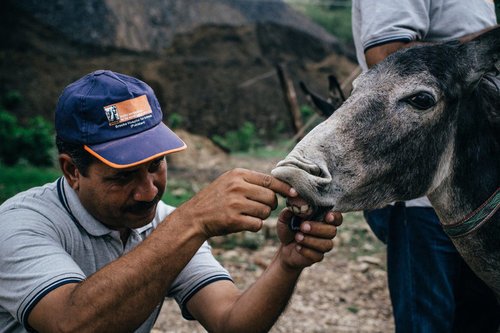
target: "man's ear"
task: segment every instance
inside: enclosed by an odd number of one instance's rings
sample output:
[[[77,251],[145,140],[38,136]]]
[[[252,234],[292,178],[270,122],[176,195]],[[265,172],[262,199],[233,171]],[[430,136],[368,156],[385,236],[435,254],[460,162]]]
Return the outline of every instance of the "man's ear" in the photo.
[[[76,191],[79,187],[79,182],[81,175],[77,167],[74,163],[72,159],[68,154],[63,153],[58,155],[59,164],[64,176],[71,187]]]
[[[500,69],[500,26],[498,26],[482,34],[461,46],[463,60],[462,62],[467,82],[472,85],[476,85],[477,81],[479,81],[486,72],[498,72]]]

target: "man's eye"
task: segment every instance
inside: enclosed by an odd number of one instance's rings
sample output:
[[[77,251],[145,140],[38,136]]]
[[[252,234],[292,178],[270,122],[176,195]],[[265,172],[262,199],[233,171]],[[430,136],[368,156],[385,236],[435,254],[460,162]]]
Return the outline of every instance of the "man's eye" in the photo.
[[[124,172],[125,173],[121,173],[117,174],[111,178],[112,181],[120,183],[125,183],[129,181],[132,177],[132,173]]]
[[[436,104],[436,102],[434,98],[430,93],[426,92],[419,92],[407,98],[406,97],[406,102],[416,108],[420,110],[426,110],[430,108]]]
[[[164,157],[154,160],[152,164],[154,165],[158,165],[157,166],[161,164],[165,158]]]
[[[152,162],[149,168],[149,171],[152,172],[156,171],[161,165],[162,163],[165,159],[164,157],[157,159]]]

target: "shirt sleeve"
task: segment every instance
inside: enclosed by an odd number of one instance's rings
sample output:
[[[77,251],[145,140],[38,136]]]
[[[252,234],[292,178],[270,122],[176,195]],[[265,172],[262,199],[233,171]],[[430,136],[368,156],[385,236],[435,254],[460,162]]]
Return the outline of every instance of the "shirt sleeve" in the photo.
[[[365,51],[372,47],[392,42],[400,41],[407,42],[424,39],[429,27],[430,20],[429,15],[429,0],[400,0],[396,1],[392,0],[358,0],[358,7],[360,18],[360,37],[363,50]]]
[[[30,211],[16,210],[16,212],[7,212],[2,215],[0,239],[0,307],[7,311],[28,329],[27,320],[30,312],[40,299],[51,291],[64,284],[82,281],[85,277],[84,273],[64,249],[60,238],[55,229],[51,227],[44,216]]]
[[[167,296],[174,297],[181,309],[183,317],[190,320],[194,319],[187,309],[186,304],[193,295],[204,287],[214,282],[222,280],[228,280],[232,281],[230,275],[213,256],[211,252],[211,248],[206,241],[200,248],[185,268],[181,272],[172,285]]]

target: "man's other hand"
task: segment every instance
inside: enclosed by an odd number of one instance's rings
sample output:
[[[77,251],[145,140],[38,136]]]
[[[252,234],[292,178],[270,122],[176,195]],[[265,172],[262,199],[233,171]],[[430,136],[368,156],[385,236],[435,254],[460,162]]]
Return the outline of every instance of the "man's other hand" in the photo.
[[[289,208],[285,208],[279,215],[277,226],[277,232],[282,245],[280,252],[280,258],[283,268],[287,269],[298,270],[302,269],[322,260],[325,253],[330,251],[333,247],[333,239],[336,235],[337,231],[337,227],[341,225],[343,218],[341,213],[330,211],[326,213],[322,221],[314,221],[306,220],[301,223],[299,231],[295,233],[289,230],[288,224],[294,215]]]

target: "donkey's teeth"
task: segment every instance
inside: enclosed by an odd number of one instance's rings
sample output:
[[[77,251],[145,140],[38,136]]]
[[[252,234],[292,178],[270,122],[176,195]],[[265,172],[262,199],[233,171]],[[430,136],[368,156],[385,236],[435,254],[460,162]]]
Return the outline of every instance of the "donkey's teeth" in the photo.
[[[302,218],[308,218],[313,212],[313,208],[307,201],[300,197],[295,197],[291,198],[287,198],[287,202],[286,203],[288,207],[292,212],[293,214],[298,216]]]

